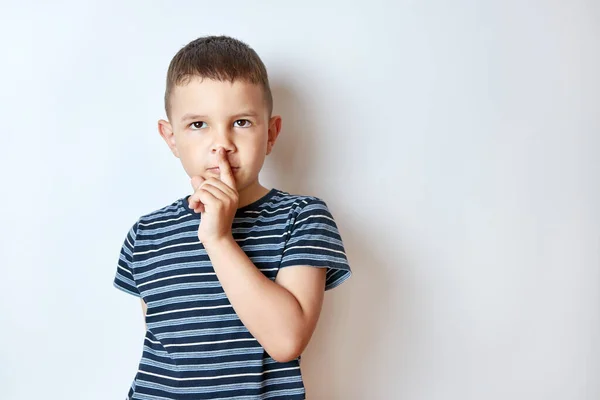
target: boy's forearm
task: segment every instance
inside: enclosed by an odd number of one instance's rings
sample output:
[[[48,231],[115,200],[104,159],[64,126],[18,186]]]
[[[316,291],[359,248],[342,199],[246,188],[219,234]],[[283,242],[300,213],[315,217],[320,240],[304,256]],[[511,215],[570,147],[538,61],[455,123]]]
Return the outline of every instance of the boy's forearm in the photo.
[[[303,310],[296,298],[285,288],[266,277],[253,263],[231,236],[218,242],[204,244],[218,278],[229,300],[240,319],[251,333],[272,357],[278,361],[285,361],[293,359],[300,355],[307,342],[306,325]]]

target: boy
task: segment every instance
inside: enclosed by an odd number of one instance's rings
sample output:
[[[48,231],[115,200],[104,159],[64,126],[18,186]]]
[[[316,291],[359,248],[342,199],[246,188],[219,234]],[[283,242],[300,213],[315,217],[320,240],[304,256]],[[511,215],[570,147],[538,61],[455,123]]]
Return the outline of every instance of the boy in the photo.
[[[258,176],[265,158],[272,150],[281,128],[281,116],[272,116],[272,99],[265,67],[255,51],[242,42],[226,36],[210,36],[194,40],[179,51],[170,63],[166,84],[165,105],[168,120],[158,121],[159,132],[190,178],[193,193],[138,219],[129,231],[122,246],[114,283],[117,288],[141,298],[146,327],[142,359],[126,399],[305,399],[305,392],[300,369],[300,357],[314,331],[322,306],[324,291],[339,285],[351,275],[339,232],[325,202],[316,197],[295,195],[273,188],[268,190],[259,183]]]

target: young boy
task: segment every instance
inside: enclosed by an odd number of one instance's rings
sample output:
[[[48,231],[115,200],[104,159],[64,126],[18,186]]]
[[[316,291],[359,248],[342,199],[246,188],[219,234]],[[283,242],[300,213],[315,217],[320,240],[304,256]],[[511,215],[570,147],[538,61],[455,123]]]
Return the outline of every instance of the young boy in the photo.
[[[293,195],[275,188],[267,189],[260,184],[258,177],[266,156],[270,154],[281,129],[281,116],[272,116],[272,99],[266,69],[256,52],[241,41],[225,36],[210,36],[194,40],[179,51],[170,63],[166,84],[165,105],[168,120],[157,122],[160,134],[191,179],[193,193],[138,219],[129,231],[121,249],[114,286],[141,298],[146,327],[142,359],[126,399],[305,399],[305,391],[300,369],[300,356],[313,334],[321,309],[325,290],[338,286],[351,275],[340,234],[325,202],[317,197]]]

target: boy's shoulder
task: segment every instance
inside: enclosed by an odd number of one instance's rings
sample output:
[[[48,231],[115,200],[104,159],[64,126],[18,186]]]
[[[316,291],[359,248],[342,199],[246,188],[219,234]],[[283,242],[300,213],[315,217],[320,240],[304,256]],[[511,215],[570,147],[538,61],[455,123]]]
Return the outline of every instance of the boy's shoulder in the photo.
[[[270,193],[266,197],[273,193],[269,200],[269,202],[265,202],[264,205],[271,204],[283,204],[290,205],[292,210],[299,210],[303,209],[306,205],[311,204],[317,204],[315,203],[325,204],[325,201],[321,198],[316,196],[303,194],[294,194],[278,189],[272,189]]]
[[[327,203],[321,198],[313,195],[303,194],[294,194],[274,187],[269,193],[249,206],[243,207],[239,210],[242,214],[246,214],[245,211],[255,214],[262,211],[271,216],[276,214],[289,216],[292,222],[301,213],[307,213],[321,209],[327,210],[329,214]]]
[[[185,198],[185,196],[174,201],[169,204],[141,215],[138,219],[138,224],[145,225],[151,224],[165,217],[173,217],[182,216],[184,210],[183,205],[183,201]]]

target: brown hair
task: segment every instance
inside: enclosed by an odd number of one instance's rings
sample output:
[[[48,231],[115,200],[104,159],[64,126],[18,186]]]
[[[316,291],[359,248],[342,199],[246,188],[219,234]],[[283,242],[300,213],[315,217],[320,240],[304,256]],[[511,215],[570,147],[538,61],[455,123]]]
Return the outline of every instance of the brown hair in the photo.
[[[186,84],[194,77],[208,78],[215,80],[232,82],[239,80],[263,86],[269,117],[272,115],[273,101],[267,74],[266,68],[257,53],[245,43],[237,39],[227,36],[206,36],[194,40],[178,51],[171,61],[168,69],[164,101],[167,115],[169,115],[170,107],[170,96],[174,86]]]

